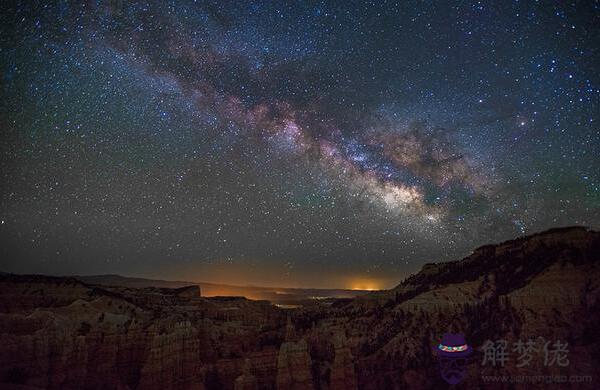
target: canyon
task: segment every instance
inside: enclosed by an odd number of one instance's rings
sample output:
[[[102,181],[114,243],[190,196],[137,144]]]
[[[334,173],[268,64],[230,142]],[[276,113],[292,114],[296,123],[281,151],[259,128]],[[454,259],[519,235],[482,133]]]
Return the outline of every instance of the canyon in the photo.
[[[589,376],[595,381],[600,380],[600,233],[579,226],[552,230],[494,245],[482,246],[462,260],[427,265],[392,289],[286,309],[265,300],[252,300],[241,297],[205,297],[197,285],[175,287],[105,285],[70,277],[0,274],[0,387],[8,389],[278,389],[422,389],[445,388],[433,350],[445,332],[462,333],[475,351],[468,365],[468,374],[460,386],[467,388],[544,388],[545,383],[488,383],[486,378],[495,375]],[[516,353],[502,366],[483,365],[485,342],[505,339],[509,343],[540,339],[568,343],[568,365],[551,365],[536,356],[527,367],[518,367]],[[593,382],[565,384],[560,388],[593,388]]]

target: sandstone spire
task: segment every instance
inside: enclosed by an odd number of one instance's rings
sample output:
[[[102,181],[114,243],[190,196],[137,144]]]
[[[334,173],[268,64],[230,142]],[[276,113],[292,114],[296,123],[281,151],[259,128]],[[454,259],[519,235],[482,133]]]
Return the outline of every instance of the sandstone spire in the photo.
[[[308,350],[307,342],[303,339],[295,342],[295,329],[290,317],[288,316],[286,327],[286,341],[283,342],[280,348],[277,365],[277,389],[284,390],[313,390],[313,383],[311,369],[311,359]]]
[[[244,367],[243,368],[242,375],[236,378],[234,385],[234,390],[257,390],[258,386],[256,377],[251,373],[251,364],[250,359],[245,359]]]
[[[348,346],[344,331],[339,331],[334,334],[333,340],[335,351],[334,359],[331,370],[330,383],[330,390],[350,390],[357,389],[357,383],[355,371],[354,360],[349,347]]]

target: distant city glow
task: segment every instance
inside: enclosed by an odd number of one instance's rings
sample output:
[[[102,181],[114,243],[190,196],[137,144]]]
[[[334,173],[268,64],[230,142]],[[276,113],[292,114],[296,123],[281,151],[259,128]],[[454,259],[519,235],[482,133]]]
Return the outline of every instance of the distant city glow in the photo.
[[[374,280],[357,280],[352,282],[350,289],[352,290],[356,290],[371,291],[381,290],[383,287],[381,283]]]

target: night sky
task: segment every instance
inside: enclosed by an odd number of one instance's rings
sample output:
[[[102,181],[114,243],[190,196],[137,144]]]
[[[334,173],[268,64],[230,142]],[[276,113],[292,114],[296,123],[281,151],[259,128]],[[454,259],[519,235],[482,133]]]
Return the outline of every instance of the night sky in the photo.
[[[428,262],[456,259],[469,254],[475,247],[559,226],[578,225],[600,228],[600,5],[599,1],[563,2],[357,2],[254,2],[224,0],[167,2],[63,2],[33,6],[1,3],[0,206],[1,270],[20,273],[75,274],[116,273],[135,276],[260,285],[338,287],[390,287]]]

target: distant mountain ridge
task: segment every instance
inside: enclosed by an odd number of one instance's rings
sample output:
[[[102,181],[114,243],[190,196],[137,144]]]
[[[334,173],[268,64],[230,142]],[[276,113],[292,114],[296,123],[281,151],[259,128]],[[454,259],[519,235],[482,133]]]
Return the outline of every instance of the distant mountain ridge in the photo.
[[[135,277],[129,277],[113,274],[97,275],[71,276],[76,279],[92,285],[117,286],[135,288],[157,287],[172,288],[177,288],[194,285],[200,286],[202,296],[242,296],[249,299],[262,300],[267,300],[274,303],[287,304],[300,304],[317,297],[321,299],[351,298],[367,294],[370,291],[359,290],[337,289],[297,288],[270,287],[252,286],[240,286],[202,282],[173,281],[150,279]]]
[[[176,288],[193,285],[200,285],[200,283],[184,281],[174,281],[124,276],[116,274],[102,274],[98,275],[76,275],[70,276],[86,283],[91,284],[114,286],[120,286],[134,288],[157,287],[172,288]]]

